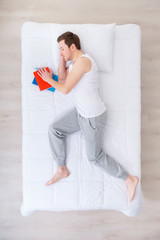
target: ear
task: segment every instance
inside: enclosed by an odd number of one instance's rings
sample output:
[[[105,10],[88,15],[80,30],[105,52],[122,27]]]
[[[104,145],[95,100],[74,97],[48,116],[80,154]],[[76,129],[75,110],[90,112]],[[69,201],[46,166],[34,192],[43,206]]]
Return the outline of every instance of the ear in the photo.
[[[73,50],[77,49],[76,48],[75,44],[73,42],[72,45],[69,47]]]

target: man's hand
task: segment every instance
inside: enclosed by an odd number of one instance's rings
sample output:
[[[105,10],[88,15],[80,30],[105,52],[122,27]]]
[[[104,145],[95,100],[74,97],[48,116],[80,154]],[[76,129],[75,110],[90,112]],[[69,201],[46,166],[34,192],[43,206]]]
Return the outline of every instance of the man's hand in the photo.
[[[65,60],[61,52],[60,53],[60,58],[63,58],[64,62]]]
[[[44,68],[42,68],[38,70],[37,74],[46,82],[50,84],[50,79],[52,79],[52,75],[53,73],[51,69],[48,69],[51,71],[49,72]]]

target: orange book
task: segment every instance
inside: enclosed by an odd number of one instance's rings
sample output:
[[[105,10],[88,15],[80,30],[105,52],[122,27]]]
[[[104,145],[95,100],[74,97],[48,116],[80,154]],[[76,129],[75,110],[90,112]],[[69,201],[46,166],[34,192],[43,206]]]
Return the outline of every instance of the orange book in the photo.
[[[41,91],[43,91],[44,90],[52,87],[53,86],[43,80],[38,74],[38,70],[32,73],[34,74],[34,75],[40,90]],[[49,67],[45,68],[48,72],[50,72],[49,68],[47,68]]]

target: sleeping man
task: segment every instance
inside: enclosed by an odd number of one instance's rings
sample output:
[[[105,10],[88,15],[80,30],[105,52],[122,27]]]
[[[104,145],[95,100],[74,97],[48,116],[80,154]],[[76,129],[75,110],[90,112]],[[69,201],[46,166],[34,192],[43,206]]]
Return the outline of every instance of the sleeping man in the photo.
[[[132,176],[116,161],[110,156],[105,153],[102,148],[102,135],[106,120],[106,115],[107,113],[105,104],[99,94],[99,88],[97,68],[95,61],[89,54],[85,53],[81,50],[80,40],[78,36],[71,32],[66,32],[59,36],[57,40],[60,52],[60,62],[58,72],[58,82],[54,81],[52,78],[53,71],[50,68],[50,73],[43,68],[39,69],[38,72],[42,79],[52,85],[57,90],[64,94],[70,93],[74,100],[76,108],[66,112],[65,116],[62,116],[51,124],[48,131],[51,150],[54,158],[57,164],[57,171],[53,178],[44,185],[48,186],[70,175],[65,162],[66,155],[65,146],[65,140],[67,135],[81,130],[85,140],[87,158],[92,163],[99,167],[108,174],[124,180],[128,190],[130,203],[133,200],[139,179],[137,176]],[[70,65],[66,69],[66,61],[71,61]]]

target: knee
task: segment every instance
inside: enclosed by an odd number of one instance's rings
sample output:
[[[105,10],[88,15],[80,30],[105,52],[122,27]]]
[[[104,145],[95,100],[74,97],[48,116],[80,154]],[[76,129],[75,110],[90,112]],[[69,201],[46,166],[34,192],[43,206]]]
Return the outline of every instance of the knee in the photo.
[[[94,149],[92,148],[88,148],[88,145],[86,145],[86,153],[88,161],[92,163],[96,163],[95,162],[97,158],[97,156],[95,155],[97,155]]]
[[[56,127],[54,123],[53,123],[49,126],[48,130],[48,134],[52,133],[56,131]]]
[[[93,163],[93,164],[97,164],[97,160],[98,161],[104,157],[105,155],[105,154],[102,149],[101,147],[100,149],[95,152],[92,148],[92,151],[88,151],[87,156],[89,161]]]
[[[94,156],[88,156],[89,163],[90,162],[94,164],[96,163],[97,158]]]
[[[53,137],[53,135],[56,137],[63,137],[64,136],[62,132],[56,124],[57,123],[53,123],[49,126],[48,131],[48,135]]]

